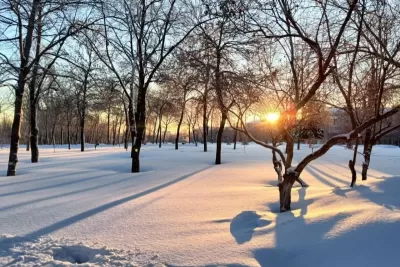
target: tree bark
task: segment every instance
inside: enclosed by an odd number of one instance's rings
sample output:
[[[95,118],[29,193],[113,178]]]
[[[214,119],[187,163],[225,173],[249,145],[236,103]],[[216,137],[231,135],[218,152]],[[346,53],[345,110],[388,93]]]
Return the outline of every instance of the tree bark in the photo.
[[[16,176],[16,168],[18,161],[18,155],[17,157],[19,145],[20,133],[22,113],[22,109],[23,93],[25,82],[25,77],[20,77],[18,85],[19,89],[15,90],[16,97],[15,98],[15,105],[13,122],[12,126],[11,137],[10,150],[8,168],[7,172],[7,176]]]
[[[27,137],[27,142],[26,151],[30,151],[30,133],[28,139]]]
[[[162,136],[162,132],[161,125],[162,117],[160,114],[159,121],[159,125],[158,129],[159,133],[158,134],[159,139],[158,141],[159,147],[160,149],[162,145],[161,144]]]
[[[107,115],[107,144],[110,144],[110,112],[111,114],[110,109],[110,104],[108,104]]]
[[[67,126],[67,136],[68,148],[70,151],[71,147],[71,143],[70,130],[70,122],[68,119]]]
[[[157,118],[156,116],[154,123],[153,132],[152,139],[152,143],[155,144],[156,142],[156,137],[157,123]]]
[[[175,150],[178,150],[178,146],[180,133],[180,128],[183,121],[184,113],[184,108],[183,106],[180,116],[179,121],[177,127],[177,131],[175,141]]]
[[[206,93],[203,99],[203,151],[206,152],[207,152],[207,144],[208,128],[207,111],[207,96]]]
[[[239,125],[239,119],[236,124],[236,127],[233,140],[234,144],[234,145],[233,149],[236,150],[237,139],[238,131],[237,129]]]
[[[165,127],[163,135],[163,142],[165,145],[165,140],[168,127],[167,126],[166,124]]]
[[[226,112],[222,112],[222,115],[219,129],[217,135],[217,141],[216,139],[217,144],[216,153],[216,157],[215,164],[217,165],[221,164],[221,160],[222,144],[222,137],[224,129],[227,116]]]
[[[359,140],[357,137],[356,142],[353,155],[353,159],[351,160],[349,160],[349,164],[348,165],[351,171],[352,177],[351,186],[352,188],[355,184],[357,179],[357,175],[355,169],[356,160],[357,156]]]
[[[296,174],[293,172],[289,173],[284,174],[284,176],[283,181],[277,186],[279,186],[280,204],[280,212],[285,212],[291,210],[291,190],[293,185],[296,180]]]
[[[364,161],[362,165],[362,180],[367,180],[367,173],[369,165],[371,152],[372,148],[371,137],[372,139],[372,131],[369,127],[366,131],[364,142],[364,150],[363,148]]]
[[[145,128],[145,124],[146,118],[145,113],[146,109],[145,96],[146,93],[140,85],[139,87],[139,91],[137,103],[137,111],[135,114],[136,129],[137,131],[137,137],[133,146],[132,165],[132,173],[136,173],[140,172],[140,157],[139,159],[143,135],[143,132]]]
[[[197,141],[195,133],[195,126],[193,126],[192,129],[193,134],[193,138],[196,148],[197,146]]]
[[[372,145],[370,145],[364,152],[364,161],[362,165],[362,181],[367,180],[367,174],[370,162],[370,159],[372,151]]]
[[[121,139],[121,132],[122,122],[123,116],[120,116],[120,118],[118,128],[118,137],[117,135],[118,144],[120,147]]]
[[[131,154],[131,158],[133,158],[135,153],[134,150],[135,150],[134,145],[136,142],[135,137],[137,140],[136,135],[137,134],[138,134],[135,129],[135,119],[136,115],[134,113],[134,109],[132,101],[129,101],[128,109],[129,119],[129,126],[131,138],[132,145]],[[139,139],[142,139],[142,135],[141,138]],[[142,122],[145,123],[145,121]]]

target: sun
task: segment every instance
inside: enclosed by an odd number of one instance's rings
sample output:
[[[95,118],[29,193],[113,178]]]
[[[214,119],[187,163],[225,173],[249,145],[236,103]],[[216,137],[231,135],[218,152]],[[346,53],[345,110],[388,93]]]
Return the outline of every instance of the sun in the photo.
[[[270,122],[276,122],[279,118],[280,114],[277,112],[270,112],[266,114],[266,120]]]

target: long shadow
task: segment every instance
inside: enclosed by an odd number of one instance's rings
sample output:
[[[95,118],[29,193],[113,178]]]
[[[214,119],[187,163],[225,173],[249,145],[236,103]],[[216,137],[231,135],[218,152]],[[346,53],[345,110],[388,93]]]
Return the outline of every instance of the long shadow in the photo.
[[[46,168],[64,167],[67,166],[72,165],[76,163],[82,164],[90,162],[97,162],[102,160],[107,161],[114,158],[117,159],[119,158],[123,159],[124,158],[128,159],[129,157],[127,154],[126,157],[121,157],[122,153],[114,153],[119,156],[118,157],[114,157],[114,154],[111,154],[113,157],[109,155],[105,158],[103,154],[98,155],[94,155],[90,157],[85,157],[76,159],[76,154],[73,158],[75,159],[69,159],[65,161],[61,162],[45,161],[43,160],[37,163],[25,163],[27,164],[31,164],[33,165],[26,166],[19,168],[18,167],[18,171],[32,170]],[[51,159],[64,159],[61,157],[54,157]]]
[[[298,264],[296,260],[297,256],[301,254],[301,249],[297,249],[307,245],[307,243],[318,242],[324,234],[332,228],[333,228],[337,221],[346,218],[346,215],[339,214],[333,220],[327,221],[323,221],[311,224],[307,223],[304,218],[308,211],[308,206],[311,200],[306,200],[306,188],[302,188],[298,190],[299,198],[297,203],[293,203],[293,206],[298,206],[300,209],[300,215],[296,217],[291,211],[278,214],[276,219],[275,234],[275,248],[263,248],[254,250],[253,254],[255,258],[262,267],[273,266],[303,266],[305,265]],[[272,229],[261,233],[264,234],[272,232]]]
[[[108,203],[65,219],[33,232],[27,234],[27,235],[21,238],[25,239],[27,238],[31,239],[35,239],[40,237],[44,235],[47,235],[68,226],[92,216],[104,211],[122,204],[139,198],[155,192],[162,189],[177,183],[190,177],[207,169],[213,166],[207,166],[207,167],[187,174],[177,178],[173,180],[136,194]]]
[[[131,176],[120,180],[114,181],[107,183],[79,190],[65,193],[57,195],[50,196],[33,200],[29,200],[24,202],[19,203],[3,207],[0,208],[0,212],[15,208],[18,208],[27,205],[31,204],[38,203],[49,200],[73,195],[81,193],[84,193],[102,188],[107,186],[116,185],[136,178],[145,174],[148,174],[143,172],[133,176]],[[103,176],[98,176],[98,178],[102,177],[106,177],[110,175],[101,175]]]
[[[104,176],[93,176],[95,177],[91,177],[83,179],[78,179],[61,183],[49,185],[47,186],[37,188],[33,188],[14,192],[11,192],[0,194],[0,198],[1,197],[16,195],[21,194],[38,191],[50,189],[68,185],[76,184],[93,180],[100,178]],[[89,171],[84,171],[84,172],[67,175],[64,175],[63,178],[67,176],[77,175],[81,174],[92,173],[94,172],[91,170]],[[108,175],[103,175],[106,176]]]
[[[348,185],[345,181],[341,179],[331,175],[331,174],[328,173],[316,168],[312,166],[307,166],[310,168],[314,170],[314,171],[319,173],[331,179],[343,184],[344,185]]]
[[[277,215],[275,228],[257,231],[255,235],[274,233],[275,243],[273,247],[266,247],[253,250],[254,257],[262,267],[285,266],[302,266],[313,267],[322,266],[327,267],[346,266],[351,262],[356,262],[358,266],[366,266],[370,267],[382,265],[389,266],[398,266],[397,252],[400,242],[394,235],[398,232],[400,221],[385,221],[384,217],[380,221],[369,220],[362,222],[358,222],[356,227],[352,227],[346,231],[342,231],[338,234],[333,231],[343,224],[349,224],[348,218],[354,214],[342,212],[332,216],[310,221],[303,219],[307,212],[308,200],[305,200],[306,190],[302,188],[299,192],[299,201],[295,204],[300,206],[300,215],[296,217],[292,212],[286,212]],[[352,190],[359,192],[361,197],[369,200],[394,212],[399,212],[400,200],[398,196],[398,187],[400,183],[400,176],[384,179],[375,185],[377,190],[366,186],[358,186]],[[373,257],[366,257],[371,251],[375,252]]]
[[[380,178],[380,182],[377,183],[376,186],[378,190],[373,192],[369,186],[359,185],[355,188],[360,194],[363,197],[373,202],[390,210],[394,211],[398,211],[400,208],[399,185],[400,185],[400,176],[393,177],[381,179]]]
[[[12,186],[15,185],[31,183],[34,183],[38,181],[49,180],[59,178],[64,178],[70,176],[82,174],[91,172],[93,171],[79,171],[81,172],[70,173],[61,176],[53,175],[46,177],[40,178],[34,179],[36,178],[27,178],[26,180],[13,182],[9,183],[5,183],[0,185],[0,189],[2,187]],[[19,178],[14,178],[17,179]]]
[[[335,187],[337,186],[328,180],[324,178],[323,177],[320,173],[316,172],[315,169],[310,168],[310,166],[307,166],[305,169],[312,175],[324,184],[330,187]]]

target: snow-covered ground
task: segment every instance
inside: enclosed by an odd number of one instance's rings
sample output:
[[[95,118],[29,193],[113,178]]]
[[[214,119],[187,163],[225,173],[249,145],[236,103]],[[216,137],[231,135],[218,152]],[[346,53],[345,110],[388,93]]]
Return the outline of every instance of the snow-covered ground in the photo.
[[[159,148],[154,145],[144,145],[141,160],[142,173],[130,174],[130,155],[120,147],[100,147],[95,150],[92,146],[82,154],[77,147],[70,151],[63,148],[41,148],[41,163],[31,164],[29,154],[21,148],[16,177],[5,177],[8,157],[8,149],[0,149],[0,235],[0,266],[131,266],[255,266],[399,266],[397,253],[400,246],[400,147],[380,146],[374,148],[368,182],[359,181],[354,189],[349,188],[350,178],[347,163],[353,152],[337,145],[322,158],[312,163],[302,174],[302,178],[311,186],[307,189],[294,187],[292,197],[292,211],[279,214],[278,193],[275,174],[271,165],[271,151],[250,143],[245,149],[241,144],[235,152],[228,144],[223,147],[223,165],[213,166],[215,148],[210,144],[210,152],[204,153],[200,146],[184,145],[176,152],[171,144]],[[300,160],[311,149],[302,145],[301,151],[296,151],[295,159]]]

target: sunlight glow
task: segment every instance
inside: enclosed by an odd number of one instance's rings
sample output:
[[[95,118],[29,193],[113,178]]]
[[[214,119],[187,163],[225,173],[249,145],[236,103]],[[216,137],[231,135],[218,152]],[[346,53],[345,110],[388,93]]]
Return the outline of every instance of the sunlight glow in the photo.
[[[275,123],[279,118],[280,116],[281,115],[277,112],[270,112],[266,114],[266,119],[267,121]]]

